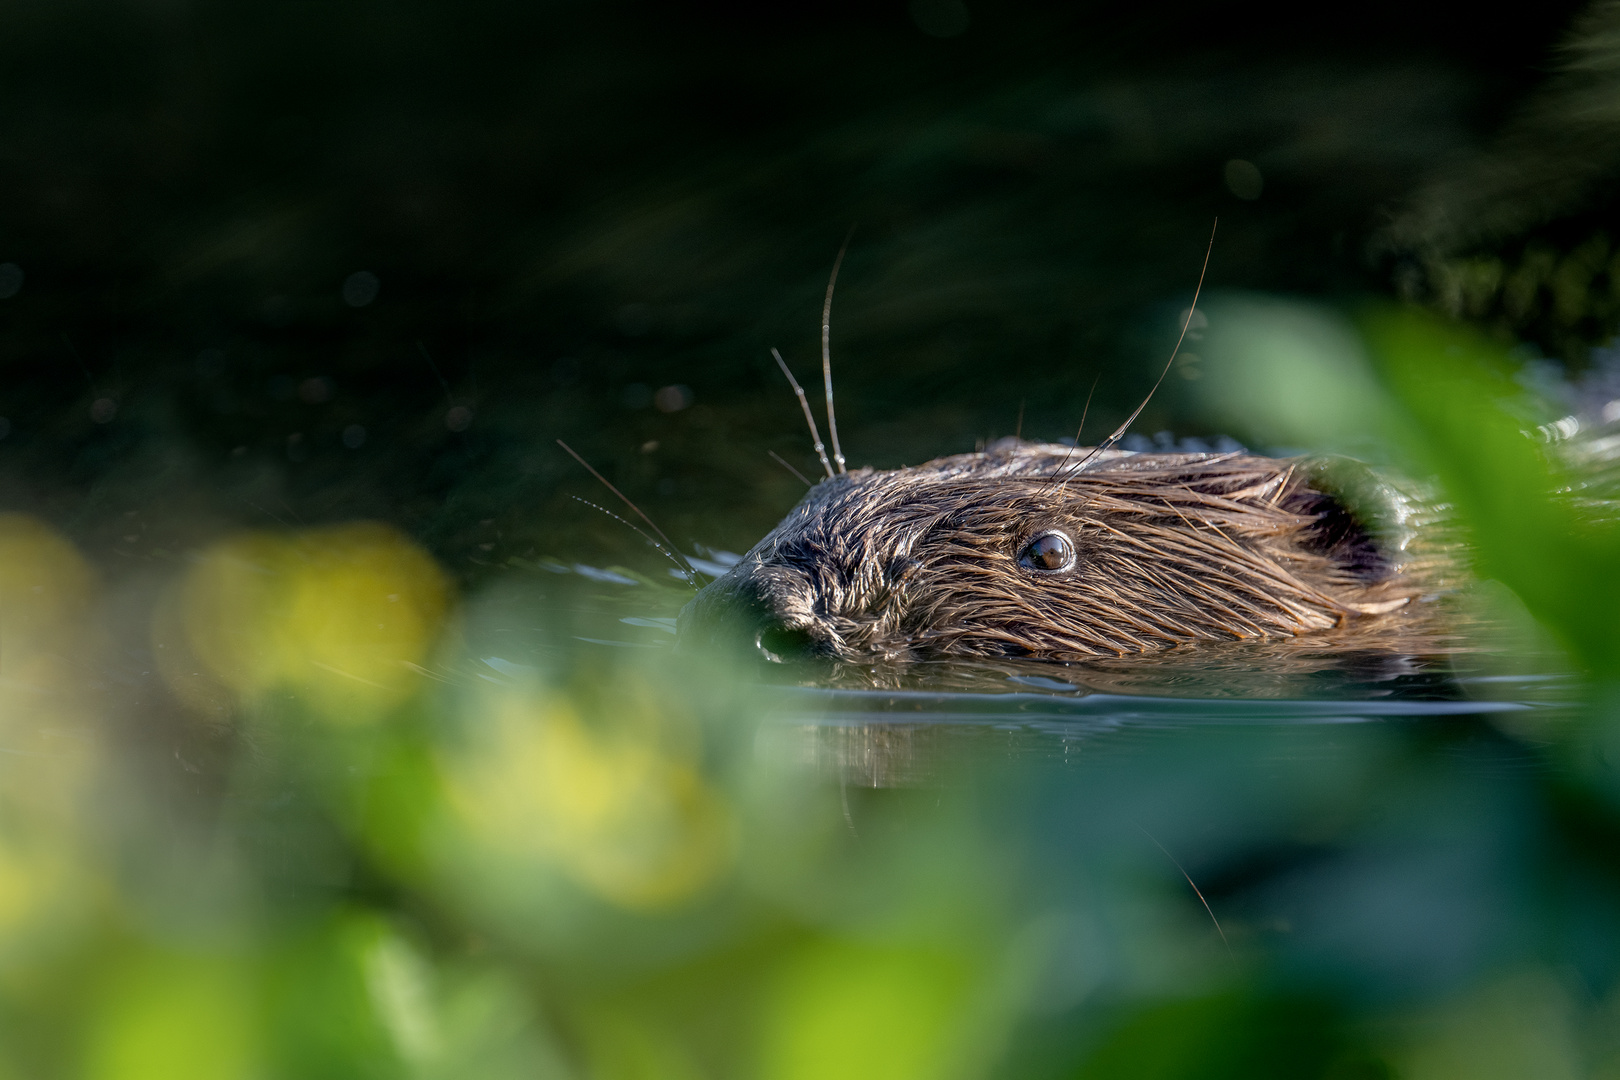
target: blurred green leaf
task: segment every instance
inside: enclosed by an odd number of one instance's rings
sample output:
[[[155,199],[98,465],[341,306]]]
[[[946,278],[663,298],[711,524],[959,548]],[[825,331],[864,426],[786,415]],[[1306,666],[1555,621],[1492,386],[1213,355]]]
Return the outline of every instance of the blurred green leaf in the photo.
[[[391,873],[407,880],[420,881],[427,870],[424,831],[440,810],[443,783],[430,748],[412,731],[389,733],[377,750],[374,765],[357,795],[354,816],[363,842]]]
[[[1471,1080],[1516,1080],[1532,1076],[1538,1080],[1575,1080],[1585,1074],[1576,1037],[1577,1020],[1568,994],[1549,973],[1530,971],[1501,979],[1418,1019],[1411,1044],[1399,1058],[1401,1080],[1448,1080],[1461,1076]]]
[[[1308,1000],[1227,994],[1145,1005],[1118,1025],[1075,1073],[1075,1080],[1296,1080],[1325,1076],[1377,1080],[1381,1072],[1361,1062],[1343,1043],[1334,1012],[1325,1005]]]
[[[1509,409],[1527,395],[1511,377],[1515,366],[1503,347],[1473,331],[1412,309],[1380,309],[1363,316],[1362,325],[1378,371],[1410,421],[1403,435],[1415,469],[1435,475],[1469,536],[1478,573],[1506,584],[1577,659],[1597,676],[1620,675],[1620,572],[1620,519],[1581,507],[1569,493],[1580,481],[1541,443],[1526,433],[1529,422]]]
[[[339,912],[326,921],[272,947],[266,981],[266,1019],[273,1033],[273,1050],[278,1072],[311,1080],[326,1077],[390,1077],[406,1075],[404,1054],[390,1026],[386,1010],[411,993],[406,989],[390,1000],[388,979],[380,977],[374,957],[379,949],[387,949],[393,933],[379,917],[367,913]],[[401,1024],[427,1023],[417,1010]]]
[[[174,952],[156,952],[131,958],[112,976],[110,989],[94,1015],[87,1043],[86,1080],[254,1080],[263,1075],[260,1020],[256,1007],[253,968],[239,957],[197,955]]]
[[[826,941],[789,960],[764,1019],[761,1076],[767,1080],[820,1080],[824,1078],[912,1080],[953,1075],[965,1056],[971,1060],[975,1030],[973,1011],[976,977],[983,974],[966,956],[928,948],[901,948]]]
[[[1389,396],[1367,361],[1364,345],[1352,324],[1330,308],[1283,297],[1231,294],[1215,296],[1207,306],[1209,325],[1202,342],[1192,342],[1205,361],[1197,403],[1213,424],[1262,448],[1284,447],[1366,454],[1377,452],[1389,433],[1392,421]]]

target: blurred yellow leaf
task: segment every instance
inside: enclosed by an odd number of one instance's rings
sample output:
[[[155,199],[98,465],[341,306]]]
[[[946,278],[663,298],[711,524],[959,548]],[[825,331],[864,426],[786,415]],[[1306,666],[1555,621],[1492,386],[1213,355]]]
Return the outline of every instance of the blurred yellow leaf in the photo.
[[[0,724],[16,725],[59,717],[81,680],[73,672],[91,649],[91,631],[87,620],[94,582],[91,570],[74,546],[44,523],[22,514],[0,514]]]
[[[691,763],[669,752],[638,723],[622,721],[612,729],[599,731],[586,724],[569,700],[534,692],[491,694],[480,719],[481,742],[468,752],[452,758],[447,767],[449,804],[457,829],[498,858],[551,865],[612,903],[631,908],[655,908],[678,902],[701,890],[727,865],[731,851],[731,822],[726,806]]]
[[[209,548],[183,584],[178,607],[188,647],[206,669],[244,700],[253,701],[277,689],[294,691],[324,717],[336,723],[366,723],[399,704],[415,691],[418,666],[436,638],[448,601],[448,582],[430,557],[396,531],[378,524],[362,523],[283,535],[252,532]]]

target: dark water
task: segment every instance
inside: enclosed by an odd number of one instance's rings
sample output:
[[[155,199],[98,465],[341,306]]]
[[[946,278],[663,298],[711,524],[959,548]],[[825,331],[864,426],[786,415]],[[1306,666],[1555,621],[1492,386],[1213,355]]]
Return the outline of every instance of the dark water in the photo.
[[[1014,431],[1047,438],[1072,435],[1093,382],[1095,428],[1117,424],[1151,384],[1195,280],[1212,219],[1223,221],[1208,289],[1280,291],[1338,302],[1394,293],[1393,264],[1370,246],[1381,225],[1440,169],[1483,151],[1535,85],[1574,8],[1555,4],[1498,24],[1386,4],[1347,13],[1301,8],[1278,20],[1236,19],[1220,5],[1117,11],[1034,3],[974,14],[956,35],[937,37],[903,4],[739,13],[720,5],[565,7],[494,2],[455,12],[413,3],[388,13],[197,3],[160,11],[90,5],[33,9],[7,29],[0,259],[21,273],[0,303],[0,492],[7,506],[43,514],[120,571],[149,567],[230,529],[378,518],[404,527],[466,582],[523,557],[653,566],[635,535],[571,500],[603,493],[552,441],[565,437],[680,540],[742,551],[797,499],[798,483],[766,451],[811,470],[800,417],[767,351],[778,345],[804,377],[814,363],[822,286],[840,240],[856,224],[833,322],[844,441],[855,464],[912,464]],[[1153,401],[1138,431],[1216,436],[1190,368]],[[1227,182],[1230,160],[1258,169],[1259,194]]]

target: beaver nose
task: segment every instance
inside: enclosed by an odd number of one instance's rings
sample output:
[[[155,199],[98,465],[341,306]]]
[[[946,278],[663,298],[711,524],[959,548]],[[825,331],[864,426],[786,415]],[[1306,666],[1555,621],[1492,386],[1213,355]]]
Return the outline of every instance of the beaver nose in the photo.
[[[810,658],[816,651],[816,639],[807,630],[791,625],[775,601],[774,583],[743,575],[727,575],[706,586],[682,611],[678,620],[677,647],[712,647],[749,654],[772,663],[786,663]]]
[[[761,627],[755,635],[754,644],[757,651],[762,658],[774,663],[788,663],[810,659],[815,653],[815,639],[808,631],[773,621]]]

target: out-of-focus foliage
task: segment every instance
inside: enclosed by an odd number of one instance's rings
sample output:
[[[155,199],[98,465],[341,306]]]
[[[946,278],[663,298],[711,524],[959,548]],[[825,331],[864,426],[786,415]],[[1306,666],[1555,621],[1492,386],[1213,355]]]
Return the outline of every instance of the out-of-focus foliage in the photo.
[[[1558,403],[1541,399],[1520,378],[1524,361],[1476,331],[1407,310],[1371,308],[1355,319],[1315,304],[1271,298],[1229,297],[1212,304],[1207,347],[1212,388],[1205,399],[1212,415],[1263,445],[1373,455],[1413,477],[1432,478],[1439,486],[1439,498],[1466,538],[1469,563],[1480,576],[1504,583],[1589,671],[1605,679],[1620,674],[1620,627],[1609,615],[1620,603],[1620,503],[1601,484],[1603,462],[1581,452],[1579,418],[1566,430],[1535,430],[1558,419]],[[1601,416],[1588,415],[1585,424],[1602,426]]]
[[[1607,614],[1620,606],[1620,516],[1615,505],[1593,508],[1579,501],[1583,478],[1551,448],[1526,433],[1530,418],[1509,410],[1525,391],[1511,379],[1515,367],[1502,349],[1474,334],[1421,318],[1383,314],[1365,321],[1369,345],[1389,388],[1410,423],[1410,453],[1413,469],[1435,476],[1467,529],[1478,572],[1506,584],[1594,676],[1606,680],[1620,677],[1620,623]]]
[[[1207,304],[1205,324],[1192,344],[1203,361],[1196,400],[1213,422],[1258,446],[1349,453],[1378,452],[1392,434],[1389,395],[1368,363],[1365,345],[1353,325],[1334,309],[1279,297],[1219,295]]]
[[[164,640],[159,655],[177,692],[198,696],[199,667],[244,702],[257,703],[268,695],[291,690],[328,721],[341,724],[366,723],[409,698],[445,613],[447,586],[443,573],[425,553],[389,528],[373,525],[352,525],[285,536],[259,532],[223,542],[202,553],[165,610]]]
[[[725,803],[700,774],[698,730],[679,708],[658,708],[653,686],[641,685],[619,699],[596,702],[597,725],[587,725],[574,702],[534,686],[480,693],[464,706],[473,718],[463,742],[443,763],[446,788],[434,848],[471,893],[497,893],[512,876],[556,872],[616,905],[632,909],[658,909],[687,900],[728,868],[733,828]]]
[[[95,647],[90,620],[94,573],[71,543],[38,520],[18,514],[0,514],[0,679],[0,716],[18,717],[26,711],[72,713],[79,686],[72,654]]]

